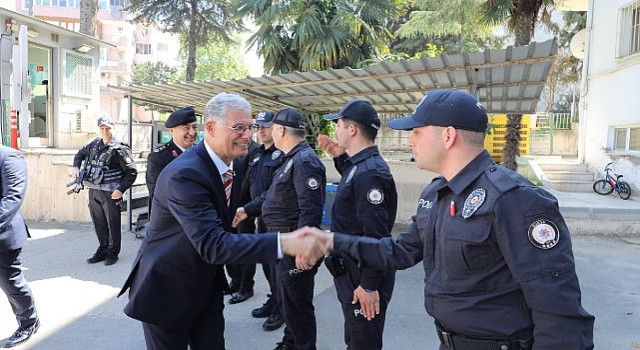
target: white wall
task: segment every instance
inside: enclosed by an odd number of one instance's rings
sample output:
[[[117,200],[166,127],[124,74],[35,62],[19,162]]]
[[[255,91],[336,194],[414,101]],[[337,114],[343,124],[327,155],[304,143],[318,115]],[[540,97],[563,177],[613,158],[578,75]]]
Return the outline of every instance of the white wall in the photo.
[[[589,163],[592,169],[600,172],[608,162],[613,161],[615,170],[625,175],[625,180],[632,185],[632,195],[637,198],[640,191],[640,152],[617,152],[611,151],[613,143],[613,129],[617,126],[640,126],[640,53],[620,59],[616,59],[616,47],[618,27],[618,9],[632,0],[610,0],[608,1],[593,1],[594,8],[590,9],[593,18],[588,67],[588,85],[582,89],[584,106],[582,115],[585,126],[584,152],[585,162]]]

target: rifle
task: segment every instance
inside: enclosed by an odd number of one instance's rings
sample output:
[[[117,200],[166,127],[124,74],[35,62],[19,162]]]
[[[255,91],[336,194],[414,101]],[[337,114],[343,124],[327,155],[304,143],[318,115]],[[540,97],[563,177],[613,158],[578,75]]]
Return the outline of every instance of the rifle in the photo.
[[[82,190],[84,189],[84,187],[83,182],[86,176],[87,171],[86,173],[88,162],[88,157],[84,159],[84,163],[81,169],[78,177],[72,181],[66,184],[66,187],[74,186],[74,187],[66,192],[67,195],[74,194],[74,199],[76,198],[78,193]]]

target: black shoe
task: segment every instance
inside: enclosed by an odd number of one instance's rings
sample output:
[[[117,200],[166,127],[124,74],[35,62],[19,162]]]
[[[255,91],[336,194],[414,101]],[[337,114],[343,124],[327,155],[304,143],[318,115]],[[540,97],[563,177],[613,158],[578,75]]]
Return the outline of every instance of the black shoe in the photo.
[[[119,259],[117,255],[113,255],[111,256],[107,256],[105,261],[105,265],[112,265],[116,263]]]
[[[32,335],[36,333],[40,325],[39,318],[33,325],[21,328],[18,328],[14,334],[10,337],[9,337],[4,346],[7,348],[16,346],[28,340]]]
[[[276,348],[273,350],[293,350],[293,348],[288,346],[282,342],[278,342]]]
[[[232,283],[230,283],[228,287],[224,291],[224,295],[232,295],[239,291],[239,287]]]
[[[266,331],[271,331],[279,329],[284,323],[284,321],[280,314],[276,313],[272,313],[268,318],[263,324],[262,328]]]
[[[254,291],[253,290],[249,290],[247,291],[239,291],[233,294],[232,297],[229,301],[230,304],[235,304],[243,302],[249,299],[250,298],[254,295]]]
[[[272,312],[273,308],[273,303],[271,299],[269,299],[264,303],[262,307],[254,309],[251,311],[251,315],[255,318],[266,318],[270,316]]]
[[[106,255],[96,253],[91,257],[86,260],[89,264],[92,264],[100,262],[105,260],[106,259]]]

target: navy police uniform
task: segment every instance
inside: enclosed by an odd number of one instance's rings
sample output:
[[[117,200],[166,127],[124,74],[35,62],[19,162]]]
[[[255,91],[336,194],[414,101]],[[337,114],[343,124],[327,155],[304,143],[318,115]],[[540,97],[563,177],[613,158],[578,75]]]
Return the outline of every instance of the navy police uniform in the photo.
[[[94,256],[96,258],[117,257],[121,249],[121,214],[120,207],[121,199],[115,200],[111,198],[111,194],[116,189],[124,193],[134,182],[137,176],[137,170],[129,145],[112,137],[108,143],[104,144],[102,138],[98,137],[79,150],[73,159],[73,166],[79,168],[84,160],[87,164],[86,176],[83,185],[89,189],[89,209],[99,243],[99,247]]]
[[[347,233],[356,236],[366,236],[376,238],[389,237],[395,221],[397,206],[397,196],[395,184],[387,164],[380,155],[377,146],[372,146],[361,151],[350,158],[345,154],[333,160],[342,177],[338,187],[332,209],[331,231]],[[395,279],[395,270],[390,270],[375,268],[361,268],[349,259],[341,259],[331,256],[326,259],[335,264],[342,264],[334,274],[341,273],[334,278],[337,295],[342,307],[345,319],[345,342],[349,349],[381,349],[384,325],[387,306],[391,298]],[[370,321],[365,318],[360,311],[360,304],[352,304],[354,290],[361,285],[365,290],[378,291],[380,299],[380,314]]]
[[[247,214],[254,217],[261,214],[264,223],[268,231],[289,232],[304,226],[320,227],[322,219],[326,180],[325,167],[306,141],[302,141],[283,157],[281,167],[274,173],[273,182],[268,191],[243,207]],[[317,330],[313,301],[314,279],[318,266],[304,271],[296,269],[294,257],[285,255],[277,264],[276,271],[281,302],[280,309],[286,324],[282,343],[289,348],[302,350],[307,349],[315,349]],[[274,123],[279,123],[278,116],[282,111],[275,115]]]
[[[395,242],[385,238],[380,246],[368,241],[359,242],[336,235],[334,239],[335,252],[347,252],[365,265],[380,265],[375,261],[381,258],[385,265],[398,269],[406,269],[422,260],[425,272],[425,309],[436,321],[443,343],[459,344],[463,337],[475,339],[492,338],[496,349],[500,349],[499,342],[515,344],[511,349],[547,349],[593,349],[592,332],[594,318],[580,306],[580,291],[572,251],[569,231],[559,211],[557,201],[552,195],[531,183],[516,173],[494,163],[487,152],[483,151],[477,158],[466,166],[463,171],[448,183],[441,177],[435,179],[422,193],[412,225]]]

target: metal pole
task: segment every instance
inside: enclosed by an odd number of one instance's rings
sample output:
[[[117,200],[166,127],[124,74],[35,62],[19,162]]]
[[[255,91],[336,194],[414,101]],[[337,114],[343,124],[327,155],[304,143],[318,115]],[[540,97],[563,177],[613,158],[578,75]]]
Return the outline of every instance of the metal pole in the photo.
[[[128,231],[131,232],[132,230],[132,205],[133,199],[132,192],[133,188],[130,188],[128,192],[127,199],[127,215]],[[132,139],[133,141],[132,132],[132,108],[133,104],[131,96],[128,96],[128,105],[129,109],[128,114],[128,142],[130,146],[133,147]]]

